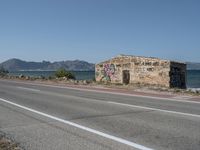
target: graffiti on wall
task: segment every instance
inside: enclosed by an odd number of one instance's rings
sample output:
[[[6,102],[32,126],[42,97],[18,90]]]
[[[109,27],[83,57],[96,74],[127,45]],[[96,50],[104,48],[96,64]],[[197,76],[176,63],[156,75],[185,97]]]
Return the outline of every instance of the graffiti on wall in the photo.
[[[112,78],[114,76],[115,70],[115,65],[113,64],[105,64],[104,67],[104,72],[105,76],[110,77],[108,78]]]
[[[114,64],[104,64],[100,74],[98,71],[96,74],[96,75],[99,79],[101,81],[110,81],[115,78],[115,73],[116,69]]]

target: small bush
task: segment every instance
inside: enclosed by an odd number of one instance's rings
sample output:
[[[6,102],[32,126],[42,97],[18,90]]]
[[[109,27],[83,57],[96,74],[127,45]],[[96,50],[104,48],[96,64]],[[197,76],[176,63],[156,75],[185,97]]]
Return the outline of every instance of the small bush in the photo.
[[[46,76],[40,75],[39,78],[40,79],[44,80],[48,78],[44,77]]]
[[[60,69],[55,72],[55,76],[58,78],[61,78],[66,77],[68,79],[75,79],[75,78],[74,74],[64,69]]]
[[[0,67],[0,76],[6,76],[9,72],[2,67]]]
[[[51,80],[55,79],[55,76],[48,76],[48,80]]]
[[[96,82],[96,78],[94,76],[92,80],[94,82]]]

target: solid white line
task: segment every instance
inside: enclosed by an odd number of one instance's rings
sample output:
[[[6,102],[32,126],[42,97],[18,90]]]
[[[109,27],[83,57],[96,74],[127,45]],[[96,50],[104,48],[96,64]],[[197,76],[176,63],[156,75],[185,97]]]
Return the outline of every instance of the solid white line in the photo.
[[[31,91],[35,92],[39,92],[41,90],[31,88],[21,87],[16,87],[19,89]]]
[[[23,109],[46,117],[63,123],[80,129],[93,133],[93,134],[97,134],[98,135],[112,140],[129,146],[132,147],[142,150],[154,150],[150,148],[144,146],[127,140],[114,136],[98,131],[81,125],[74,123],[70,121],[65,120],[51,115],[41,112],[25,106],[20,105],[16,103],[14,103],[10,101],[0,98],[0,101],[7,103],[12,105]]]
[[[135,97],[144,98],[148,98],[156,100],[165,100],[178,102],[185,103],[193,103],[200,104],[200,102],[196,101],[188,100],[184,100],[174,99],[173,97],[171,98],[165,98],[159,97],[147,96],[135,94],[120,93],[118,92],[102,91],[99,90],[82,88],[70,87],[62,86],[50,85],[38,83],[32,83],[28,82],[30,83],[20,81],[16,81],[0,80],[2,81],[14,83],[17,83],[29,85],[41,86],[48,87],[58,88],[65,89],[70,89],[82,91],[95,92],[100,93],[104,93],[116,95],[128,96]]]
[[[116,102],[108,101],[108,103],[113,104],[120,105],[124,106],[137,108],[144,109],[152,110],[157,111],[168,113],[171,113],[181,115],[193,117],[197,117],[200,118],[200,115],[195,114],[185,113],[173,111],[166,110],[154,108],[142,106],[127,104],[125,104]]]
[[[96,100],[88,98],[84,98],[75,96],[71,96],[69,97],[76,98],[81,98],[83,100],[94,102],[107,103],[119,105],[124,106],[132,107],[136,108],[145,109],[157,111],[168,113],[171,113],[179,115],[189,116],[194,117],[198,117],[199,119],[200,115],[196,114],[184,113],[182,112],[172,111],[161,109],[149,107],[142,106],[129,104],[121,103],[110,101],[106,101]],[[64,87],[49,85],[43,85],[46,86],[54,87],[58,88],[56,87],[61,88],[67,88],[69,87]],[[22,88],[25,89],[30,89],[28,88]],[[40,92],[40,90],[36,91],[39,92]],[[69,89],[71,89],[70,86]],[[78,90],[80,89],[78,88],[77,88]],[[65,96],[67,95],[62,95]],[[42,84],[41,86],[43,86]],[[60,93],[59,95],[61,95]],[[179,101],[178,99],[177,101]],[[197,103],[199,103],[198,101]]]

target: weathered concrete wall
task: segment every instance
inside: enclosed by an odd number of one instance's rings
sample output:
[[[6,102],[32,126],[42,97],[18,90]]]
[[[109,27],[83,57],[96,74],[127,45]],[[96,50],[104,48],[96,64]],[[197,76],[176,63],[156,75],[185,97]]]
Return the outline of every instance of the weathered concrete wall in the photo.
[[[165,60],[162,60],[154,58],[147,58],[137,57],[133,57],[132,59],[133,65],[131,79],[131,83],[149,84],[154,85],[164,86],[169,87],[169,83],[170,79],[169,76],[170,66],[170,62]]]
[[[169,84],[180,82],[180,80],[178,81],[173,81],[172,83],[172,78],[170,76],[170,71],[172,67],[170,66],[175,66],[175,64],[173,64],[169,61],[167,60],[163,60],[156,58],[141,57],[131,56],[119,56],[109,60],[96,65],[95,69],[96,73],[95,72],[96,77],[96,81],[101,82],[122,83],[124,82],[124,76],[123,72],[125,69],[127,73],[128,71],[130,75],[130,83],[158,85],[158,86],[173,87]],[[182,63],[177,63],[176,65],[180,64],[180,67],[182,67]],[[184,74],[184,66],[181,72]],[[176,80],[174,77],[173,79]],[[181,81],[183,80],[182,78]]]

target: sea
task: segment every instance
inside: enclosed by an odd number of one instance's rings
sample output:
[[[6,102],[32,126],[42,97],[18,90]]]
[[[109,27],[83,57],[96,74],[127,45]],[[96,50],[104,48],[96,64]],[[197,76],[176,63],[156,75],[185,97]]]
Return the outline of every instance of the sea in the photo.
[[[187,73],[187,88],[195,88],[200,89],[200,70],[188,70]],[[53,76],[55,73],[55,71],[14,71],[16,72],[11,72],[8,74],[17,76],[22,74],[23,75],[35,77],[40,76],[46,76],[44,77]],[[95,72],[93,71],[72,71],[72,72],[76,77],[77,80],[93,80],[95,77]]]
[[[55,72],[56,71],[11,71],[10,70],[9,75],[17,76],[22,75],[33,77],[45,76],[44,77],[54,76]],[[78,80],[93,80],[95,76],[95,72],[93,71],[70,71],[75,75],[77,81]]]

